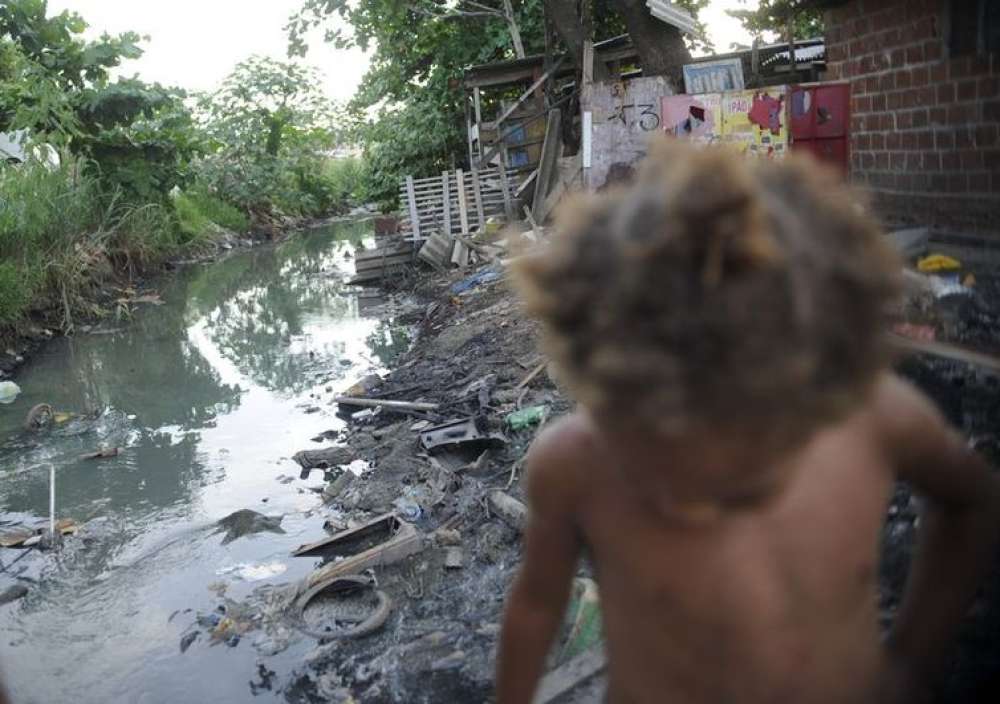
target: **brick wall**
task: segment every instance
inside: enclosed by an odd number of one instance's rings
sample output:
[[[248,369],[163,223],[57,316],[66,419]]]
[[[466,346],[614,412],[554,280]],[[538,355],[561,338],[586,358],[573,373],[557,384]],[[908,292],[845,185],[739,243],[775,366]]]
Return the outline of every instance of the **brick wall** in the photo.
[[[827,80],[850,80],[852,90],[851,180],[871,190],[877,208],[890,223],[931,225],[951,233],[1000,235],[1000,55],[949,57],[944,36],[946,25],[943,0],[917,0],[897,1],[853,0],[827,13]]]

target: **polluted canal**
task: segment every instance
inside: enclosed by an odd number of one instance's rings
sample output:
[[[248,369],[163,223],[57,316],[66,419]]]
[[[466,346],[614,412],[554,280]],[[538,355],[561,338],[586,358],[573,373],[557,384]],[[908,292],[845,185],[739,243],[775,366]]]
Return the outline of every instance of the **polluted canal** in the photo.
[[[305,232],[281,244],[237,253],[218,261],[181,268],[129,315],[72,338],[52,341],[19,373],[20,397],[0,409],[0,531],[48,525],[50,467],[56,470],[55,518],[73,520],[80,528],[56,551],[1,549],[0,590],[28,588],[22,599],[0,606],[0,655],[7,687],[17,702],[210,701],[216,704],[285,698],[270,689],[270,681],[298,663],[313,642],[299,640],[258,667],[262,634],[225,626],[228,615],[218,607],[305,576],[319,560],[291,557],[292,550],[317,538],[322,471],[303,477],[291,456],[300,449],[326,447],[343,425],[329,399],[369,373],[382,371],[408,343],[406,328],[374,313],[359,312],[359,298],[343,282],[353,271],[353,256],[370,233],[365,224],[348,222]],[[42,403],[51,405],[56,423],[38,433],[23,429],[28,410]],[[217,521],[245,508],[263,515],[246,520]],[[118,447],[117,456],[83,460],[84,454]]]

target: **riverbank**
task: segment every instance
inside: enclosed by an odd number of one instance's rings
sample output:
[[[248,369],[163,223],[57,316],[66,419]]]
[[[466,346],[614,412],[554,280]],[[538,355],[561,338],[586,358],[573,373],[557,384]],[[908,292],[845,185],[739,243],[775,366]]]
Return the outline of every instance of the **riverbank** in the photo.
[[[157,304],[156,293],[149,288],[150,282],[157,280],[184,266],[208,262],[257,245],[278,243],[297,232],[373,215],[366,209],[357,209],[349,216],[337,214],[315,217],[297,217],[287,216],[253,220],[244,234],[216,226],[212,227],[212,236],[199,238],[196,244],[182,248],[170,256],[143,264],[128,262],[122,266],[116,266],[105,257],[101,266],[82,267],[85,280],[76,284],[77,299],[71,309],[65,300],[53,295],[39,298],[17,322],[0,323],[0,380],[16,379],[19,369],[37,353],[42,346],[51,340],[64,335],[85,334],[104,323],[120,323],[131,316],[138,306]]]
[[[550,420],[570,411],[573,404],[555,382],[537,349],[538,326],[524,316],[501,274],[458,293],[473,272],[428,275],[410,292],[422,302],[416,343],[383,380],[368,379],[361,395],[436,407],[430,414],[361,411],[336,440],[349,450],[346,456],[362,460],[372,470],[358,478],[335,468],[328,473],[323,515],[330,532],[358,525],[387,511],[408,516],[427,546],[416,554],[375,569],[378,586],[391,599],[393,610],[382,630],[359,640],[345,640],[318,647],[298,673],[293,690],[305,693],[289,700],[307,702],[311,693],[335,701],[384,702],[482,701],[491,699],[502,605],[520,559],[520,523],[496,502],[497,493],[523,501],[522,465],[525,453],[541,426],[511,414],[530,409],[524,417]],[[926,391],[983,452],[996,462],[1000,401],[996,377],[955,362],[918,355],[900,362],[899,371]],[[935,701],[945,702],[981,701],[980,696],[994,687],[1000,651],[1000,564],[998,560],[969,620],[949,674]],[[916,535],[917,499],[901,484],[885,517],[879,597],[885,623],[889,624],[900,597]],[[1000,301],[995,281],[986,276],[973,294],[941,303],[940,339],[1000,347],[996,324]],[[591,642],[570,626],[588,613],[574,605],[549,665],[556,669]],[[427,447],[426,428],[451,420],[471,423],[463,432],[486,438],[451,446]],[[563,694],[545,701],[592,702],[603,685],[601,676],[579,678],[578,687],[568,686],[574,677],[563,672]],[[578,576],[585,587],[591,571],[584,564]]]

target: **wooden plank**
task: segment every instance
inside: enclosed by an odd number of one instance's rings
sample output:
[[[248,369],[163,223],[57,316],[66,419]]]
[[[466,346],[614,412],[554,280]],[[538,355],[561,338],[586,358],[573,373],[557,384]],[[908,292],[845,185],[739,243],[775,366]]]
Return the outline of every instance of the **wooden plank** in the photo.
[[[535,182],[539,171],[536,168],[517,188],[514,194],[516,198],[520,198],[525,191]]]
[[[460,169],[456,171],[456,180],[458,196],[458,204],[461,232],[463,235],[467,235],[469,230],[465,183],[465,176],[463,171]]]
[[[333,403],[364,407],[377,407],[400,411],[433,411],[438,408],[438,404],[430,403],[419,403],[380,399],[339,396],[334,396]]]
[[[599,649],[593,649],[580,655],[545,675],[540,682],[531,704],[551,704],[581,685],[604,671],[607,666],[607,660],[603,651]]]
[[[560,57],[549,71],[547,71],[536,81],[506,110],[501,115],[496,121],[498,126],[514,113],[525,101],[533,95],[537,88],[541,86],[561,65],[566,57]]]
[[[407,176],[406,181],[408,196],[409,212],[412,230],[416,237],[420,237],[420,226],[419,217],[415,200],[414,188],[414,182],[412,176]]]
[[[450,176],[449,172],[445,171],[441,175],[442,193],[443,225],[443,230],[444,234],[450,237],[452,233],[451,218]]]
[[[583,85],[589,85],[593,83],[594,79],[594,46],[592,41],[586,40],[583,45],[583,56],[582,79]]]
[[[532,205],[532,215],[535,222],[539,224],[544,224],[542,213],[545,207],[545,200],[551,187],[562,145],[561,132],[561,110],[555,109],[549,112],[544,143],[538,173],[535,184],[534,199]]]
[[[484,213],[481,187],[480,180],[480,174],[475,168],[472,172],[472,178],[474,202],[477,215],[478,224],[480,231],[485,231],[486,221]]]

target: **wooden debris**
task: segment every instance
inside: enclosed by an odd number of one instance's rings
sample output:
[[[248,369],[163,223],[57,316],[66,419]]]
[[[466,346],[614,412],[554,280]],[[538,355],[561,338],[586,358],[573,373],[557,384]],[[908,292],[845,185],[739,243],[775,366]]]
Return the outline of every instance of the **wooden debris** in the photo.
[[[490,506],[502,520],[518,531],[523,531],[527,523],[528,510],[524,504],[501,491],[495,490],[490,493],[488,498]]]
[[[602,650],[594,649],[579,656],[550,672],[542,679],[537,692],[533,700],[533,704],[550,704],[604,671],[607,666],[606,656]]]
[[[333,399],[336,403],[341,404],[371,408],[383,408],[387,410],[404,412],[409,411],[432,411],[438,409],[438,404],[398,401],[385,399],[365,398],[338,396]]]
[[[548,364],[548,361],[543,361],[528,374],[515,388],[516,391],[519,391],[527,386],[540,374],[545,370]]]
[[[93,452],[80,455],[79,460],[90,460],[110,458],[118,456],[120,453],[120,448],[113,447],[111,448],[102,448]]]
[[[918,340],[894,333],[888,333],[890,343],[896,348],[907,352],[928,354],[975,366],[996,372],[1000,372],[1000,358],[987,354],[967,349],[955,344],[934,341]]]

